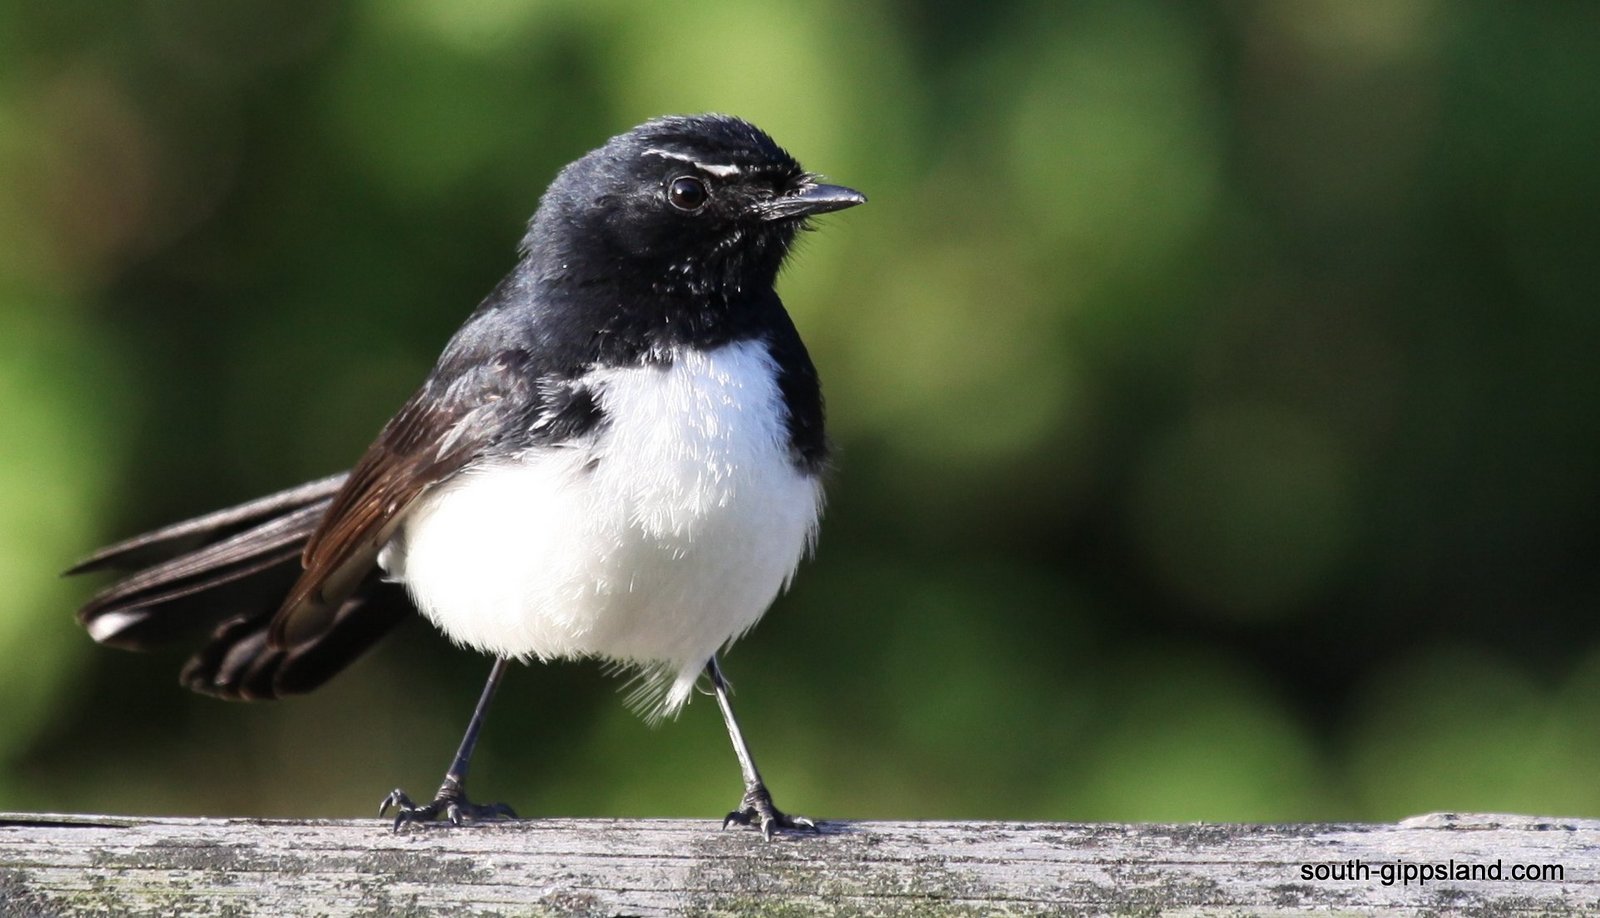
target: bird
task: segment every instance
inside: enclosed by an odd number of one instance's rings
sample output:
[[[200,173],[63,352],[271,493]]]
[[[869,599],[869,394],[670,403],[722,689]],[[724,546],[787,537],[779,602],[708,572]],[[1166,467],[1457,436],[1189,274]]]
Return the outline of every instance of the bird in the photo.
[[[818,372],[774,284],[800,233],[819,215],[863,204],[866,196],[807,171],[765,132],[734,115],[704,114],[658,117],[623,132],[561,169],[538,202],[511,269],[450,337],[434,367],[349,470],[103,547],[66,573],[116,570],[122,577],[87,599],[77,617],[95,642],[129,650],[197,641],[179,679],[188,689],[230,700],[271,700],[314,690],[366,651],[399,622],[418,612],[457,644],[492,657],[489,675],[456,754],[432,800],[416,802],[398,788],[382,800],[379,816],[395,811],[393,829],[515,817],[506,803],[478,804],[466,794],[470,760],[496,690],[511,663],[593,658],[630,675],[631,703],[650,720],[675,715],[705,679],[723,715],[745,790],[722,826],[816,830],[815,822],[777,809],[736,719],[719,654],[752,627],[789,583],[816,540],[830,455]]]

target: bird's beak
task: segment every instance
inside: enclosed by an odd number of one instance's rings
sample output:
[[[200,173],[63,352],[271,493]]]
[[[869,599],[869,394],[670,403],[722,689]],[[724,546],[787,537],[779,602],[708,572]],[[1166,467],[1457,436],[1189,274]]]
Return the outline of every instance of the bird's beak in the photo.
[[[865,203],[867,199],[865,195],[851,188],[836,185],[808,183],[792,192],[774,199],[762,209],[762,217],[772,221],[804,217],[839,210]]]

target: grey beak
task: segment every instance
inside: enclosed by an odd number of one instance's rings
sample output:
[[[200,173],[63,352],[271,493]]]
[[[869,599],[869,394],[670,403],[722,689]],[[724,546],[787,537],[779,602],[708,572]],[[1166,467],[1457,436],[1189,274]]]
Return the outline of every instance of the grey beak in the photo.
[[[867,202],[866,196],[858,191],[844,186],[807,183],[794,192],[775,199],[763,207],[763,217],[768,220],[778,220],[809,216],[848,208]]]

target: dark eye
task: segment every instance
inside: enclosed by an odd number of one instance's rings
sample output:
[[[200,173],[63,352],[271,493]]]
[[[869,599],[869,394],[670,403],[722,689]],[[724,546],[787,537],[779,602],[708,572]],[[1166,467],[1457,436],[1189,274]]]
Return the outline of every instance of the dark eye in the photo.
[[[709,196],[705,183],[696,177],[685,176],[673,180],[668,189],[668,200],[677,209],[689,212],[697,210],[704,205]]]

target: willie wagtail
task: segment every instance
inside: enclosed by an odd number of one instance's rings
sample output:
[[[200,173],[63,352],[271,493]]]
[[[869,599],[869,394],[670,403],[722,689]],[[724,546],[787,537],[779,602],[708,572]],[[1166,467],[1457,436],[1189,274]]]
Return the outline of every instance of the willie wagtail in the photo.
[[[812,216],[865,202],[856,190],[822,183],[763,132],[737,117],[704,115],[656,119],[618,136],[563,169],[546,192],[521,244],[519,262],[460,327],[419,389],[404,403],[352,470],[131,539],[93,554],[70,573],[115,568],[133,572],[87,601],[78,617],[95,641],[136,650],[210,631],[180,677],[193,690],[231,699],[269,699],[312,690],[350,663],[414,608],[455,641],[492,655],[495,663],[455,758],[433,801],[417,805],[397,789],[382,804],[397,811],[396,830],[409,823],[512,815],[504,804],[474,805],[464,791],[469,761],[492,694],[511,660],[594,657],[636,673],[635,701],[651,717],[675,712],[687,701],[701,673],[708,675],[742,770],[745,794],[725,821],[773,829],[814,826],[776,810],[740,732],[716,653],[754,625],[788,581],[816,535],[828,449],[817,373],[773,285],[795,238]]]

